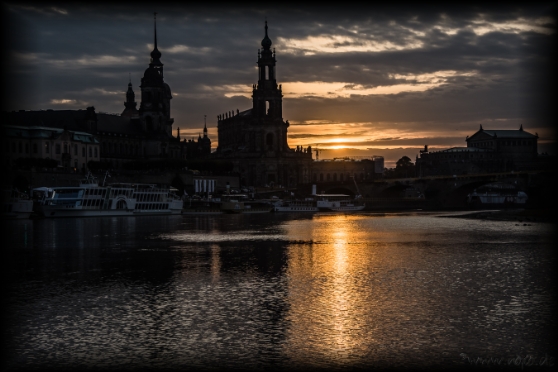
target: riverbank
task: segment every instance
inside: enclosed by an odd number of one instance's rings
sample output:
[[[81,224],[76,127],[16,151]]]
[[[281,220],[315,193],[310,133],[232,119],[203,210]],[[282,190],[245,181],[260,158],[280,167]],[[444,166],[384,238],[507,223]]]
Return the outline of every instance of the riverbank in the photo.
[[[478,211],[465,214],[446,216],[440,216],[443,217],[473,219],[487,220],[504,221],[515,221],[520,223],[537,222],[557,222],[556,211],[549,209],[505,209],[503,210],[492,210]]]

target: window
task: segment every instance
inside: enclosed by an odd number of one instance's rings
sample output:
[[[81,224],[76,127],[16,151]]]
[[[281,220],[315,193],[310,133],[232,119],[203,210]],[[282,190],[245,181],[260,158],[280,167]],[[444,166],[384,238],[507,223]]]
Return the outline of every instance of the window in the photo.
[[[96,146],[94,149],[94,157],[97,158],[98,156],[98,150]]]
[[[78,148],[77,144],[74,144],[74,155],[77,156],[78,154]]]
[[[89,151],[89,155],[88,153],[89,157],[92,157],[92,150],[90,146]]]
[[[29,146],[27,142],[25,145],[25,153],[28,154],[29,152]]]
[[[46,142],[45,145],[45,153],[50,153],[50,147],[48,142]]]
[[[273,148],[273,135],[272,133],[268,133],[266,137],[266,144],[269,150],[272,150]]]
[[[61,148],[60,144],[56,144],[55,147],[55,154],[60,154],[61,152]]]
[[[38,146],[35,142],[33,145],[33,153],[36,154],[38,153]]]
[[[85,146],[82,146],[82,157],[85,157],[86,155],[86,150]]]
[[[22,143],[20,142],[18,142],[18,152],[21,153],[22,153]]]

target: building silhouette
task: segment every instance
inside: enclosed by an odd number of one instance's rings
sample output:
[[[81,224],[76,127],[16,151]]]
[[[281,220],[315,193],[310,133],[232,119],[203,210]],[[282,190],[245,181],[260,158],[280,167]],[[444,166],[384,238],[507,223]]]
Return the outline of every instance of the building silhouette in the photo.
[[[479,130],[466,138],[467,147],[455,147],[439,151],[430,152],[427,145],[416,159],[417,176],[442,175],[451,175],[474,174],[537,170],[543,169],[548,167],[547,157],[538,155],[538,135],[525,132],[522,125],[516,130],[484,130],[481,123]]]
[[[182,159],[200,159],[209,158],[211,155],[211,141],[208,135],[207,127],[204,122],[203,135],[199,134],[197,140],[193,138],[188,140],[185,139],[180,142],[181,148]],[[180,141],[180,127],[177,130],[177,137]]]
[[[265,26],[265,35],[261,43],[262,50],[258,50],[258,83],[253,85],[252,96],[253,103],[252,108],[242,111],[228,111],[218,116],[218,147],[213,157],[230,160],[234,165],[234,170],[240,174],[241,184],[255,186],[276,186],[293,187],[300,183],[309,183],[311,179],[312,149],[299,147],[295,149],[290,148],[287,141],[287,131],[290,123],[282,118],[282,86],[277,84],[276,73],[276,56],[275,49],[271,49],[272,42],[268,35],[267,20]]]
[[[3,164],[9,167],[18,157],[34,157],[54,159],[63,167],[73,167],[85,170],[88,161],[92,160],[110,163],[113,168],[118,168],[128,162],[139,159],[150,160],[157,160],[173,158],[178,159],[185,158],[188,154],[195,155],[211,153],[211,142],[207,136],[207,129],[204,127],[204,137],[199,141],[202,151],[186,151],[192,146],[180,141],[180,136],[172,137],[172,127],[174,120],[171,116],[171,103],[172,96],[170,87],[164,80],[163,65],[161,61],[162,53],[158,50],[156,21],[154,17],[154,48],[150,55],[150,62],[142,77],[140,86],[141,96],[140,104],[138,109],[132,83],[130,78],[125,96],[124,109],[120,115],[97,112],[94,107],[89,107],[85,110],[39,110],[31,111],[23,110],[2,113],[3,124],[12,127],[51,128],[40,131],[23,131],[27,133],[52,133],[39,138],[38,151],[24,152],[25,148],[33,149],[34,143],[30,142],[29,136],[12,137],[11,134],[24,132],[15,130],[7,131],[4,140],[8,152]],[[46,149],[56,149],[56,139],[52,128],[68,131],[72,133],[86,133],[95,137],[87,139],[89,146],[97,156],[81,156],[81,150],[76,153],[73,146],[82,146],[78,143],[61,142],[61,154],[54,154]]]

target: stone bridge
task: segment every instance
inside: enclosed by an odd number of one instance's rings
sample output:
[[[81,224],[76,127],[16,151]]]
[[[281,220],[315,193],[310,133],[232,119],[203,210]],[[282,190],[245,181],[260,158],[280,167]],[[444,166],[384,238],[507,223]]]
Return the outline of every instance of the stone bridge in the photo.
[[[354,195],[359,192],[366,199],[388,198],[392,199],[415,198],[421,195],[428,200],[435,200],[437,204],[447,207],[464,207],[467,195],[480,186],[495,182],[503,182],[517,185],[518,189],[526,191],[537,183],[541,183],[540,179],[544,172],[531,172],[513,172],[469,175],[441,176],[433,176],[417,178],[386,179],[370,181],[358,181],[356,185],[353,181],[335,182],[316,182],[317,193],[334,193]],[[306,195],[310,194],[312,185],[303,185],[297,190]]]

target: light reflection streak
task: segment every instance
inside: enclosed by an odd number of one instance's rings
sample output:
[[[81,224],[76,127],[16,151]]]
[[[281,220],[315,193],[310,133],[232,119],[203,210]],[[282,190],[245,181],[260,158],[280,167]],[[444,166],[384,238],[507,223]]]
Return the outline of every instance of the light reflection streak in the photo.
[[[211,248],[211,272],[212,282],[215,283],[219,281],[220,277],[221,264],[220,253],[221,247],[217,244],[212,244],[210,250]]]
[[[315,363],[332,363],[340,365],[348,365],[365,356],[363,339],[358,330],[364,327],[367,295],[361,292],[366,287],[358,283],[358,272],[362,271],[362,265],[366,265],[370,258],[361,256],[368,251],[358,242],[361,235],[355,222],[361,217],[355,216],[333,215],[320,218],[320,224],[312,223],[312,230],[309,234],[315,244],[311,245],[290,245],[288,252],[288,268],[290,313],[288,317],[291,324],[288,335],[285,353],[296,363],[308,363],[304,356],[313,355]],[[291,233],[296,234],[299,227],[287,226]]]

